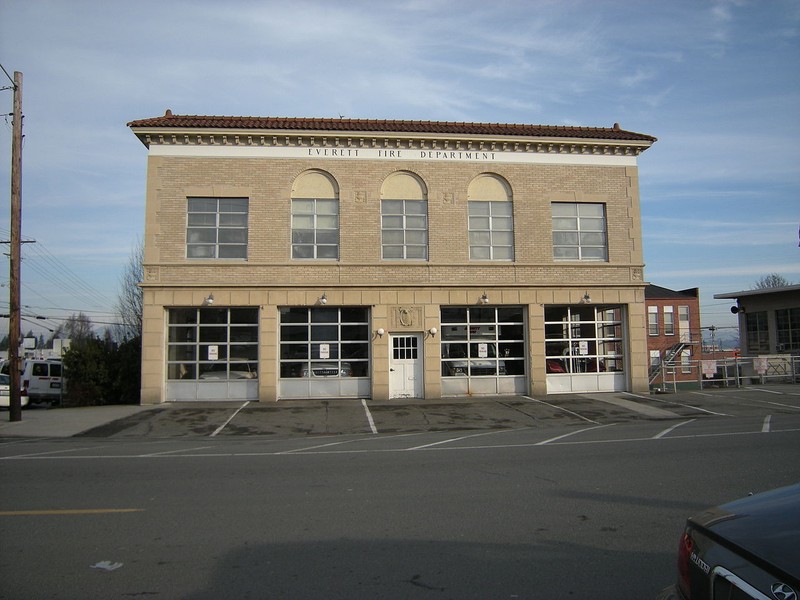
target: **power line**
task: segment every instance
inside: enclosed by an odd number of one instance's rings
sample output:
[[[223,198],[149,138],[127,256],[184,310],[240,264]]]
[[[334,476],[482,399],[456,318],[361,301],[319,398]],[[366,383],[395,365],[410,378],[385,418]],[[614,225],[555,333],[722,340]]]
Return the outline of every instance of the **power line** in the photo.
[[[47,263],[53,266],[57,269],[63,269],[74,279],[76,284],[81,288],[93,294],[97,294],[97,290],[78,276],[72,269],[53,254],[49,250],[44,244],[38,244],[35,246],[31,246],[30,249],[41,256]]]
[[[10,87],[0,88],[4,90],[7,89],[16,89],[16,83],[13,78],[9,75],[8,71],[4,68],[2,64],[0,64],[0,68],[12,84],[13,85],[9,88]]]
[[[43,261],[44,266],[36,265],[40,273],[44,273],[47,277],[52,277],[54,272],[58,281],[68,289],[77,297],[85,296],[81,299],[88,299],[91,303],[99,299],[109,303],[109,299],[105,297],[89,284],[83,280],[76,274],[64,263],[56,258],[46,247],[38,245],[27,247]],[[35,261],[22,264],[34,265]]]
[[[32,251],[24,259],[24,265],[35,273],[43,277],[65,292],[73,296],[80,302],[95,306],[99,301],[109,306],[113,306],[114,302],[85,281],[68,266],[49,251],[44,244],[38,242],[27,247]],[[56,304],[51,300],[46,298],[38,292],[33,292],[51,304]],[[0,229],[0,234],[5,234],[6,230]],[[30,287],[26,286],[29,291],[33,291]]]

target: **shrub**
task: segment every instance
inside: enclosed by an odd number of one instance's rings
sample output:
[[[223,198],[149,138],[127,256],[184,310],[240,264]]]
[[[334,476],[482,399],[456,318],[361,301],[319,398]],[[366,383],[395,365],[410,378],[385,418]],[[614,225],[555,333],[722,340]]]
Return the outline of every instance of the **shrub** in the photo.
[[[109,404],[139,403],[140,377],[141,338],[135,338],[118,344],[96,338],[73,341],[63,358],[64,374],[67,381],[63,406],[89,406]]]

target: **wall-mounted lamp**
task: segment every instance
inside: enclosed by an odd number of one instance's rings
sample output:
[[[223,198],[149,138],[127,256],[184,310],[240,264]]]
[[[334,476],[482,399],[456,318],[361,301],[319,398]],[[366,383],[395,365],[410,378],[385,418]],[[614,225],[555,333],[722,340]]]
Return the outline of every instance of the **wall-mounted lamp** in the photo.
[[[428,331],[431,337],[435,337],[435,336],[438,331],[436,327],[431,327]]]
[[[324,291],[322,295],[319,299],[319,303],[323,305],[327,304],[327,297],[325,292]]]
[[[480,303],[483,304],[487,304],[489,303],[489,299],[486,293],[484,292],[482,296],[479,299]]]
[[[745,308],[743,307],[736,306],[732,306],[730,310],[732,314],[745,313]]]
[[[589,304],[592,301],[590,296],[588,292],[586,292],[582,298],[581,301],[581,303],[585,304]]]
[[[378,328],[376,331],[377,336],[382,338],[385,332],[383,328]]]
[[[214,297],[212,292],[208,296],[203,299],[202,305],[205,306],[209,306],[213,305],[214,301]]]

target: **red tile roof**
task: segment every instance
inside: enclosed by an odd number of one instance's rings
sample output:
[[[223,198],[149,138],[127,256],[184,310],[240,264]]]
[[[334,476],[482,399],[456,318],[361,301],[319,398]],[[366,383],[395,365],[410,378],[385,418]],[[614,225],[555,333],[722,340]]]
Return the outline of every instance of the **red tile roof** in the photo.
[[[174,115],[168,110],[164,116],[132,121],[127,126],[134,128],[167,128],[281,130],[380,133],[426,133],[454,135],[524,136],[533,137],[603,139],[612,140],[654,142],[658,139],[649,135],[623,130],[617,124],[609,128],[490,123],[358,119],[222,116]]]

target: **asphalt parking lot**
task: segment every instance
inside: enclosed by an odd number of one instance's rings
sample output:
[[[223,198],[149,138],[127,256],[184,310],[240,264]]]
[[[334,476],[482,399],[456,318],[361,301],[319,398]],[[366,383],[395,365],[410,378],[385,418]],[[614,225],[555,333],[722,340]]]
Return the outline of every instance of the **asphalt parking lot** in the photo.
[[[62,411],[75,411],[70,417],[76,424],[69,436],[109,438],[130,437],[168,438],[177,437],[262,436],[283,437],[360,434],[405,433],[428,431],[468,431],[598,425],[642,421],[666,421],[690,418],[739,417],[765,418],[773,414],[800,415],[800,386],[790,384],[691,391],[667,394],[610,393],[554,395],[541,397],[520,396],[377,402],[354,399],[317,400],[272,403],[210,402],[175,403],[144,407],[128,407],[123,417],[109,413],[109,419],[99,418],[80,426],[81,409],[32,409],[24,414],[28,419],[41,415],[48,420],[58,420]],[[12,429],[3,424],[0,428],[0,437],[15,435]],[[95,415],[113,407],[92,407]]]
[[[140,437],[146,438],[252,436],[288,437],[331,435],[467,431],[605,425],[618,423],[723,417],[748,417],[762,419],[775,415],[800,415],[800,384],[772,384],[739,388],[719,388],[673,393],[636,394],[622,392],[608,393],[478,398],[452,398],[433,400],[398,400],[382,402],[360,399],[285,401],[274,403],[242,402],[180,402],[153,406],[119,405],[73,408],[50,408],[35,406],[24,411],[22,422],[8,422],[7,411],[0,413],[0,438],[89,437],[101,438]]]

